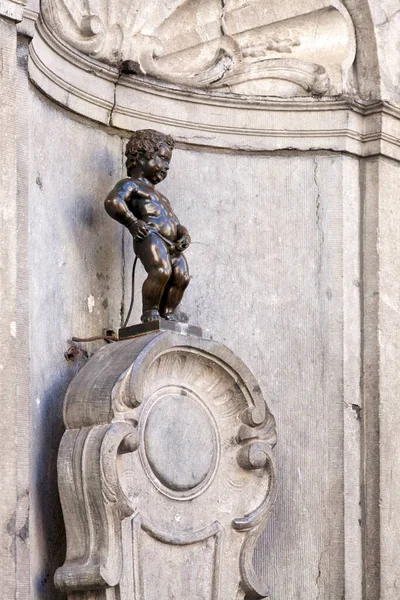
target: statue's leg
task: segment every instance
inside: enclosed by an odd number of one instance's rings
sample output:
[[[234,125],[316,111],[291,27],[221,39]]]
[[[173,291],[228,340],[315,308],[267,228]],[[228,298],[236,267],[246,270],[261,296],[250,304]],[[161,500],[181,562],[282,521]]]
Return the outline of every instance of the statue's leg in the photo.
[[[160,305],[160,312],[161,316],[169,320],[175,320],[173,314],[176,308],[179,304],[190,280],[187,262],[183,255],[179,254],[171,258],[172,268],[172,274],[164,290]]]
[[[142,287],[143,313],[141,317],[142,322],[146,322],[156,320],[160,318],[160,303],[167,283],[171,277],[172,269],[170,256],[166,245],[156,234],[149,234],[145,239],[134,242],[134,251],[141,261],[148,275]]]

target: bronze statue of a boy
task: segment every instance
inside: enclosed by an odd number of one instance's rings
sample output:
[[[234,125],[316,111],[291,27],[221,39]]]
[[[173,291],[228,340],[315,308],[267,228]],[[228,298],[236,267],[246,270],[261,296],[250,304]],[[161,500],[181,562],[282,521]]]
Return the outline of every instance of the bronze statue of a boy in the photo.
[[[174,138],[151,129],[134,131],[127,144],[125,154],[127,158],[126,165],[128,178],[121,180],[108,195],[105,201],[105,208],[109,215],[128,228],[133,237],[135,254],[141,261],[147,273],[142,289],[143,309],[141,318],[142,322],[154,321],[162,318],[175,321],[174,313],[189,282],[189,275],[187,263],[182,253],[189,245],[191,241],[188,231],[179,221],[172,209],[168,199],[155,189],[155,185],[166,178],[174,146]]]

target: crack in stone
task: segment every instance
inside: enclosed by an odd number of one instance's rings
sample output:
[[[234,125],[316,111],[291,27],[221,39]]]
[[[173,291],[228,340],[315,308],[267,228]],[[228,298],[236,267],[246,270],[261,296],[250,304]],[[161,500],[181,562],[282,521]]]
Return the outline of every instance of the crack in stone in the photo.
[[[119,83],[121,77],[123,73],[122,68],[122,64],[119,69],[118,76],[116,81],[114,84],[114,93],[113,104],[111,108],[108,120],[108,126],[113,126],[112,121],[114,111],[115,111],[117,99],[116,97],[117,93],[117,87]]]
[[[221,0],[221,8],[220,21],[220,25],[222,36],[223,36],[227,35],[225,19],[226,7],[226,0]]]
[[[392,14],[389,17],[385,10],[382,7],[381,10],[384,16],[382,21],[378,23],[377,22],[376,28],[379,28],[390,23],[394,18],[400,11],[400,9],[398,9]]]
[[[318,164],[317,157],[314,157],[314,173],[313,171],[314,184],[317,192],[315,212],[315,220],[317,232],[317,245],[318,243],[316,261],[316,282],[317,294],[321,302],[322,288],[322,277],[323,254],[325,238],[322,222],[323,210],[321,199],[321,193],[318,182],[317,175]],[[321,362],[320,377],[321,387],[323,390],[325,386],[326,368],[326,343],[322,335],[321,340]]]
[[[316,225],[319,236],[319,247],[317,259],[317,285],[320,289],[321,285],[320,277],[322,269],[322,257],[324,242],[325,241],[323,228],[322,225],[322,216],[321,195],[317,179],[317,172],[318,166],[317,159],[318,158],[314,157],[314,183],[317,191],[316,206]]]
[[[321,592],[323,592],[323,588],[321,587],[322,565],[324,557],[324,556],[328,551],[329,553],[329,547],[323,550],[320,554],[318,562],[318,571],[317,576],[315,582],[317,586],[318,590],[317,595],[317,600],[321,597]]]

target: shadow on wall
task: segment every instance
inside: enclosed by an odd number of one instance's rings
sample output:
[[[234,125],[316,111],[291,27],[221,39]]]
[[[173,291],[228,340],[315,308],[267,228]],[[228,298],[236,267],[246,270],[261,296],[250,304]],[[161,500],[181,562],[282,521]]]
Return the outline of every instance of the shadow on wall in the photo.
[[[43,552],[42,556],[36,558],[41,564],[41,568],[37,570],[38,574],[32,583],[35,597],[48,600],[60,600],[66,598],[64,594],[55,589],[53,581],[55,569],[64,562],[66,549],[65,531],[57,484],[57,456],[61,438],[65,430],[62,415],[63,398],[70,380],[74,374],[71,370],[70,377],[60,376],[42,397],[40,407],[41,411],[39,429],[34,433],[37,441],[36,456],[36,462],[32,466],[36,471],[32,479],[36,487],[34,496],[38,504],[32,514],[35,520],[34,527],[42,542],[40,546]]]

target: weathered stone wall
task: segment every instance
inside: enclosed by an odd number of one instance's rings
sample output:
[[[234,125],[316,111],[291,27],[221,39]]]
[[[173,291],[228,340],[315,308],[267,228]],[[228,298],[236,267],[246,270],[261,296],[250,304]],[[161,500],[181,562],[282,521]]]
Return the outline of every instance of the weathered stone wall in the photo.
[[[249,156],[177,152],[165,188],[178,204],[195,242],[188,252],[193,278],[182,306],[185,318],[210,329],[211,334],[231,347],[253,370],[276,416],[279,441],[276,449],[279,484],[278,499],[257,555],[257,564],[271,585],[274,598],[326,598],[335,589],[335,597],[341,598],[344,592],[345,540],[354,544],[354,556],[360,555],[359,509],[352,497],[344,499],[344,485],[353,484],[357,463],[345,472],[344,425],[359,428],[357,399],[345,397],[344,385],[356,390],[359,379],[358,358],[352,373],[344,374],[345,315],[352,311],[352,318],[357,319],[360,289],[357,250],[353,244],[359,233],[357,202],[358,161],[354,158],[327,154]],[[353,567],[352,578],[361,577],[359,560]],[[180,171],[191,173],[189,185],[180,175]],[[352,458],[346,455],[347,468]],[[345,509],[349,518],[344,521]]]
[[[202,91],[195,97],[185,89],[168,91],[165,86],[122,77],[95,64],[94,88],[86,71],[82,95],[46,74],[31,66],[31,77],[55,102],[43,95],[27,77],[28,46],[37,5],[33,3],[20,26],[18,50],[16,24],[23,17],[19,3],[0,1],[1,95],[1,243],[2,357],[0,361],[2,415],[0,597],[45,600],[63,597],[53,586],[53,571],[64,562],[65,540],[56,482],[56,457],[62,433],[62,397],[78,365],[63,358],[73,336],[101,335],[103,328],[118,329],[129,305],[132,252],[130,236],[104,213],[103,197],[125,172],[123,151],[128,127],[148,126],[172,133],[179,139],[167,180],[160,185],[192,235],[193,244],[187,251],[192,280],[180,309],[180,319],[198,325],[232,349],[252,369],[277,420],[278,444],[276,451],[279,486],[277,502],[255,556],[257,567],[271,586],[274,600],[399,600],[400,570],[397,553],[399,533],[400,463],[397,435],[400,413],[398,406],[399,216],[396,197],[399,168],[399,113],[398,8],[391,1],[344,2],[354,26],[358,54],[344,84],[354,89],[353,104],[343,97],[289,105],[273,99],[261,109],[261,100],[224,102]],[[46,67],[68,83],[65,65],[55,53]],[[144,273],[137,267],[135,322],[139,319],[140,286]],[[101,343],[84,346],[91,354]],[[98,89],[97,106],[89,95]]]
[[[122,231],[111,227],[103,202],[106,193],[122,175],[122,140],[117,136],[107,134],[87,124],[79,123],[64,111],[53,106],[31,88],[29,99],[31,114],[29,182],[30,198],[29,209],[30,235],[30,321],[32,425],[31,462],[32,477],[31,500],[31,561],[34,598],[57,598],[53,582],[54,570],[63,562],[65,551],[65,537],[57,490],[56,467],[58,447],[63,431],[62,402],[66,387],[74,374],[76,365],[67,362],[63,354],[71,345],[71,336],[88,337],[102,334],[102,328],[119,328],[123,281]],[[92,352],[99,344],[92,343],[87,349]]]
[[[279,489],[277,504],[257,554],[257,564],[274,591],[274,597],[305,598],[329,593],[329,589],[344,590],[346,543],[351,549],[350,585],[359,588],[361,582],[359,489],[354,484],[359,463],[359,349],[358,325],[360,282],[358,238],[360,233],[358,177],[358,159],[325,153],[254,156],[176,150],[168,178],[161,186],[192,235],[193,243],[187,254],[193,279],[180,309],[180,319],[202,326],[204,330],[233,349],[252,368],[277,418],[279,435],[277,454]],[[62,355],[72,334],[91,335],[100,333],[103,327],[117,328],[122,305],[125,314],[129,300],[132,253],[130,235],[105,215],[102,202],[106,190],[121,176],[124,140],[77,122],[65,112],[56,110],[32,90],[31,100],[34,114],[32,140],[41,140],[40,158],[31,165],[31,188],[36,201],[31,204],[31,221],[42,224],[31,232],[31,277],[32,321],[31,345],[42,349],[31,361],[35,431],[32,459],[40,482],[33,496],[33,568],[37,575],[39,598],[53,594],[51,572],[59,565],[60,556],[53,551],[54,536],[62,534],[55,482],[55,457],[61,433],[61,400],[73,371]],[[51,122],[63,143],[59,148],[52,139],[41,139],[42,126]],[[142,270],[138,267],[134,321],[139,320]],[[344,375],[344,346],[353,359]],[[350,331],[342,332],[345,318]],[[122,274],[124,278],[124,300],[122,304]],[[59,168],[66,174],[60,182]],[[344,502],[344,486],[349,492]]]
[[[29,521],[29,388],[27,329],[27,275],[26,252],[27,248],[26,223],[26,207],[21,197],[26,174],[17,166],[17,156],[26,145],[25,134],[19,115],[19,91],[22,85],[17,73],[17,45],[16,22],[22,17],[22,7],[18,2],[0,2],[0,86],[1,92],[0,115],[0,187],[1,191],[0,214],[1,241],[0,248],[1,348],[0,371],[0,397],[2,414],[0,422],[1,457],[0,466],[1,495],[0,510],[0,567],[1,577],[0,598],[29,597]]]

